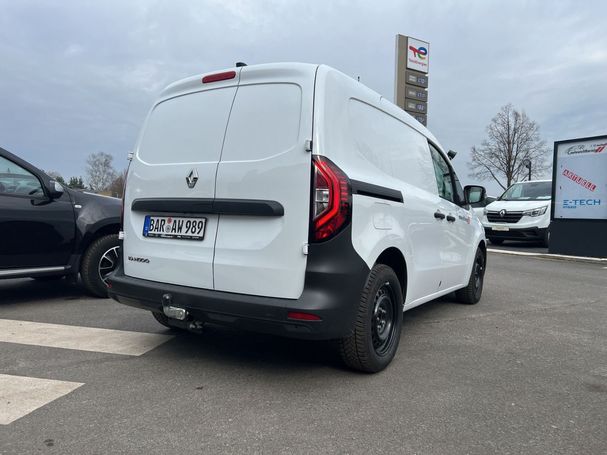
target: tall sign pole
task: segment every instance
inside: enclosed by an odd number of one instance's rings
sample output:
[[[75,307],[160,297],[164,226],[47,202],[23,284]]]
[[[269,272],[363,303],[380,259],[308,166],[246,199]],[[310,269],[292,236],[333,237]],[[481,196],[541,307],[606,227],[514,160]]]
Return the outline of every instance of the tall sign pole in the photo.
[[[421,123],[427,126],[428,79],[430,54],[430,48],[429,43],[408,36],[400,35],[396,35],[395,87],[395,93],[394,98],[395,104],[403,109]]]

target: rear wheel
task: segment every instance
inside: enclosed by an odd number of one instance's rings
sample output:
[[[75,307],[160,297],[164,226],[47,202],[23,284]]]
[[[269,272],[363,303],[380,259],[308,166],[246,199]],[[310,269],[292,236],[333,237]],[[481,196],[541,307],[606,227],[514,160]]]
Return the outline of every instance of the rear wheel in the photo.
[[[550,231],[548,227],[544,232],[542,240],[542,245],[547,248],[548,246],[549,248],[550,236]]]
[[[358,311],[353,330],[349,336],[339,340],[339,347],[341,356],[345,364],[351,368],[365,372],[374,373],[383,370],[392,360],[398,347],[402,325],[403,299],[401,288],[397,276],[391,268],[383,264],[379,264],[374,266],[369,274],[358,305]]]
[[[109,274],[117,268],[119,259],[119,244],[118,235],[113,234],[101,237],[92,242],[84,254],[82,260],[81,269],[80,271],[83,283],[88,292],[98,297],[107,297],[107,291],[106,280]]]
[[[471,275],[468,284],[465,288],[456,291],[456,296],[459,302],[467,304],[475,304],[479,302],[482,294],[486,262],[484,252],[480,249],[477,249]]]
[[[489,237],[488,240],[489,240],[491,244],[498,245],[500,245],[505,241],[502,239],[491,237]]]

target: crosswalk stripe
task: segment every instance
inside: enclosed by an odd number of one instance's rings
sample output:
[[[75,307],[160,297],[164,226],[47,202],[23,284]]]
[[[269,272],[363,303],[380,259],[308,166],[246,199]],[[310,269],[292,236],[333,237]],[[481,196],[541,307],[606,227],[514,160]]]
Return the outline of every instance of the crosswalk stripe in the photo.
[[[124,355],[139,356],[170,340],[172,336],[159,334],[65,325],[14,320],[0,319],[0,342],[4,342],[31,345]]]
[[[7,425],[20,418],[49,403],[69,393],[83,385],[82,383],[36,378],[29,377],[0,374],[0,425]]]

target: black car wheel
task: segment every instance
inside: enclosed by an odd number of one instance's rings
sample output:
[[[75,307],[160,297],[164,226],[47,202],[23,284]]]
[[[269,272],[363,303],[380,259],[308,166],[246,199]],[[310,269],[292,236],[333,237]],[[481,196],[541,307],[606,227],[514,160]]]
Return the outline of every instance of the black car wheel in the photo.
[[[476,253],[474,262],[468,285],[464,288],[456,291],[456,296],[459,302],[467,304],[475,304],[479,302],[482,294],[486,262],[485,253],[479,248]]]
[[[398,347],[402,325],[403,297],[399,280],[391,268],[382,264],[377,264],[370,272],[358,305],[358,311],[353,330],[350,336],[344,338],[339,341],[340,354],[345,364],[351,368],[365,372],[373,373],[383,370],[392,360]]]
[[[81,271],[80,271],[83,283],[87,291],[93,295],[99,297],[107,297],[107,287],[105,281],[110,273],[118,266],[119,258],[119,244],[118,235],[114,234],[101,237],[92,242],[82,257]]]

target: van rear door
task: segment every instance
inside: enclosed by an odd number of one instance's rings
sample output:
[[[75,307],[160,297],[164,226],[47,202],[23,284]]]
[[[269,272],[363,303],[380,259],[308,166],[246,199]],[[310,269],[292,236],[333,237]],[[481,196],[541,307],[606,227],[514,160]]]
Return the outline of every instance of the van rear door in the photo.
[[[300,64],[244,66],[240,75],[240,82],[230,117],[216,181],[216,204],[225,201],[233,208],[219,215],[214,262],[214,281],[216,290],[255,295],[286,298],[298,298],[303,290],[306,262],[304,250],[308,240],[311,168],[311,153],[306,150],[306,141],[312,139],[312,123],[314,83],[317,66]]]
[[[213,254],[217,228],[218,215],[209,212],[215,196],[215,179],[230,110],[237,90],[238,72],[227,72],[228,79],[218,81],[213,76],[206,79],[198,77],[176,83],[164,92],[160,102],[155,105],[148,117],[130,167],[125,198],[124,241],[124,267],[126,275],[154,281],[209,289],[213,289]],[[181,238],[175,235],[181,231]]]

